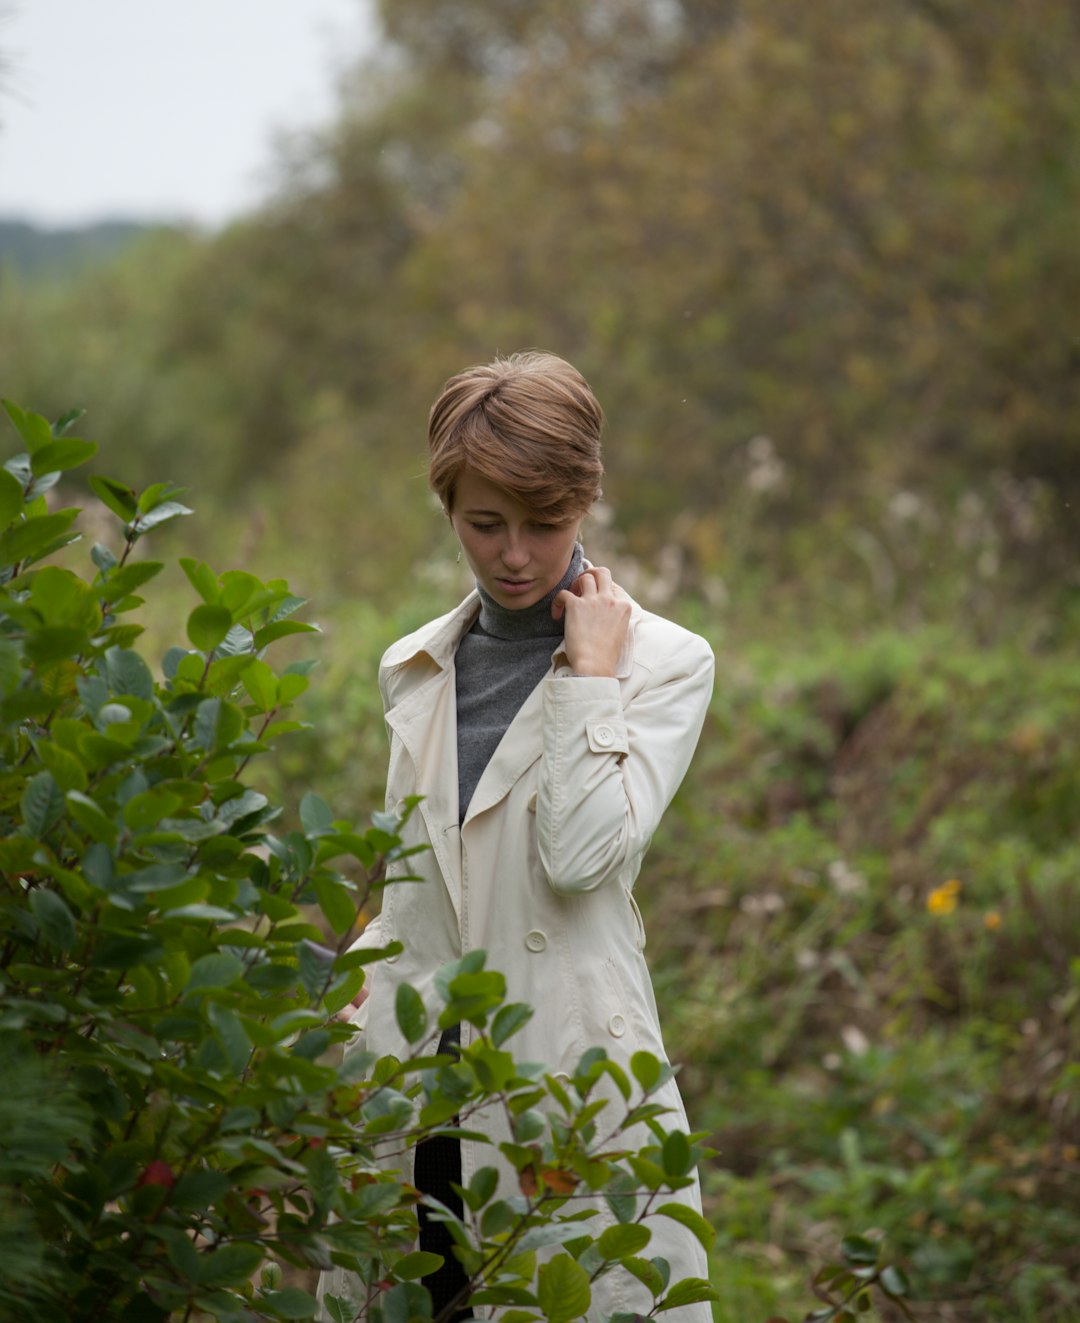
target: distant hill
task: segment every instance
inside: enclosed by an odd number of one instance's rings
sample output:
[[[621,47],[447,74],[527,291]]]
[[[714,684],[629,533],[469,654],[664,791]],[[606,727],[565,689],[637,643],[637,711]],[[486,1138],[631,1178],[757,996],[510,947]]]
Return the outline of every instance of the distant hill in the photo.
[[[116,220],[69,228],[44,228],[21,220],[0,218],[0,272],[11,270],[27,275],[70,273],[110,258],[142,235],[165,227],[159,225]]]

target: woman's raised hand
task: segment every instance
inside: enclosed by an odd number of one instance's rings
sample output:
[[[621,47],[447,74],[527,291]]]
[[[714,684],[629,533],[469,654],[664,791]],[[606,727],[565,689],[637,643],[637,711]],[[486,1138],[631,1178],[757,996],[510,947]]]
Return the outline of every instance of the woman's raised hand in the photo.
[[[568,660],[576,674],[584,676],[614,676],[618,659],[627,635],[631,614],[631,604],[628,596],[613,580],[608,568],[596,566],[584,571],[570,588],[559,593],[552,603],[552,616],[556,621],[565,615],[565,649]]]

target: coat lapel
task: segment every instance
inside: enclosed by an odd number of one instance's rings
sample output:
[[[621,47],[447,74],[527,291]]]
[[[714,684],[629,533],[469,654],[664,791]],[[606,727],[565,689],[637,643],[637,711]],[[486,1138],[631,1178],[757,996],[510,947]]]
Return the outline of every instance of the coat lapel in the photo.
[[[461,913],[461,860],[458,827],[456,730],[456,709],[453,666],[437,671],[386,713],[386,722],[398,737],[413,766],[414,792],[422,796],[418,809],[456,912]]]

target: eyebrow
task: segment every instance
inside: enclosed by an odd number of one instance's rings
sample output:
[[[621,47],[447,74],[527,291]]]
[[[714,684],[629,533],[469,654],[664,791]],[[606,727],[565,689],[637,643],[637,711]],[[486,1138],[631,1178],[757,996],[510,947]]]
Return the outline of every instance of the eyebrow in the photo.
[[[470,508],[463,512],[467,515],[480,515],[498,517],[503,517],[500,511],[476,508]]]

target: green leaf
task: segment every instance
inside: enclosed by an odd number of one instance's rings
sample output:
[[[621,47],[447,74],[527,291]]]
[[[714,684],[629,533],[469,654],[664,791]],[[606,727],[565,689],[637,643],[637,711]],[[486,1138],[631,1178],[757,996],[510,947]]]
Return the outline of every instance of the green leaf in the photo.
[[[609,1227],[600,1235],[596,1242],[597,1248],[605,1260],[621,1260],[629,1256],[636,1255],[649,1244],[651,1233],[649,1228],[639,1223],[626,1225],[617,1225]]]
[[[528,1144],[542,1136],[546,1129],[546,1123],[542,1113],[534,1109],[527,1109],[514,1118],[513,1129],[514,1138],[518,1144]],[[478,1069],[477,1074],[486,1087],[486,1082]]]
[[[75,790],[68,792],[66,796],[68,812],[72,819],[97,842],[102,842],[111,847],[116,841],[118,826],[100,807],[94,799]]]
[[[232,1181],[227,1173],[204,1168],[190,1171],[181,1177],[174,1188],[170,1197],[170,1207],[176,1209],[200,1211],[224,1197],[231,1187]]]
[[[318,1308],[318,1301],[303,1289],[294,1287],[278,1291],[271,1291],[259,1295],[258,1300],[259,1304],[266,1308],[273,1317],[284,1319],[310,1319],[316,1316]]]
[[[332,1323],[354,1323],[356,1311],[351,1301],[328,1292],[325,1297],[325,1304]]]
[[[632,1256],[622,1259],[622,1266],[646,1287],[654,1297],[659,1296],[664,1289],[665,1282],[655,1264],[649,1260]]]
[[[44,771],[35,776],[27,783],[20,802],[24,824],[33,836],[40,840],[64,813],[65,801],[63,793],[50,772]]]
[[[298,697],[308,689],[310,683],[308,677],[301,674],[286,672],[280,677],[277,687],[277,700],[282,705],[290,704]]]
[[[126,825],[136,832],[145,832],[165,818],[171,816],[181,805],[180,797],[173,793],[154,788],[134,795],[123,808],[123,819]]]
[[[91,550],[91,558],[95,566],[100,570],[103,575],[107,574],[118,565],[118,560],[110,548],[101,543],[95,543]]]
[[[245,967],[242,961],[236,956],[225,953],[211,953],[201,957],[192,964],[186,987],[185,992],[206,988],[221,988],[228,987],[243,975]]]
[[[319,847],[319,861],[324,862],[345,853],[357,858],[366,868],[371,868],[375,861],[377,852],[365,838],[354,833],[335,833],[321,836]]]
[[[162,571],[165,563],[150,561],[140,561],[125,566],[112,575],[105,583],[95,586],[95,594],[99,599],[110,603],[115,602],[135,591]]]
[[[247,821],[268,808],[269,802],[266,796],[260,792],[247,787],[240,795],[235,795],[224,801],[218,809],[216,818],[234,832],[242,832],[248,829]]]
[[[145,514],[161,505],[165,499],[183,494],[186,489],[178,487],[170,482],[158,482],[151,485],[142,491],[138,498],[137,509],[140,514]]]
[[[25,568],[53,555],[58,551],[80,540],[83,535],[77,531],[64,533],[41,546],[36,547],[24,557],[23,567]]]
[[[86,410],[81,408],[73,408],[64,412],[52,425],[52,434],[57,437],[62,436],[71,426],[85,415]]]
[[[534,1014],[533,1008],[525,1003],[511,1003],[502,1007],[494,1018],[490,1032],[493,1043],[499,1046],[528,1022]]]
[[[0,871],[8,873],[27,872],[36,868],[35,858],[38,853],[39,847],[36,841],[25,835],[15,835],[0,840]]]
[[[94,475],[89,478],[89,486],[107,508],[126,522],[134,518],[137,512],[137,502],[135,490],[110,478]]]
[[[473,1211],[477,1211],[490,1201],[496,1191],[498,1183],[498,1170],[491,1166],[485,1166],[478,1169],[473,1175],[469,1183],[469,1191],[472,1197],[469,1201]]]
[[[248,694],[261,713],[271,712],[277,703],[278,691],[278,678],[270,666],[260,659],[253,658],[248,661],[241,675],[242,682]]]
[[[693,1304],[717,1301],[719,1297],[716,1291],[703,1279],[691,1277],[679,1281],[668,1291],[663,1300],[656,1308],[657,1313],[665,1312],[671,1309]]]
[[[893,1265],[888,1265],[881,1271],[880,1283],[885,1292],[891,1296],[903,1298],[910,1294],[910,1284],[902,1270]]]
[[[628,1158],[629,1165],[641,1184],[651,1191],[656,1191],[666,1184],[666,1175],[661,1167],[647,1158],[643,1158],[635,1154],[631,1154]]]
[[[700,1213],[684,1204],[676,1202],[668,1202],[659,1206],[655,1211],[660,1214],[668,1217],[684,1226],[694,1234],[706,1250],[710,1248],[715,1238],[715,1230]]]
[[[187,634],[194,647],[202,652],[209,652],[224,640],[232,625],[232,615],[225,606],[203,603],[192,611],[187,622]]]
[[[0,530],[4,530],[18,517],[22,510],[24,501],[23,485],[7,470],[0,468]]]
[[[661,1063],[657,1057],[647,1051],[637,1051],[631,1056],[630,1065],[631,1071],[643,1090],[647,1093],[656,1086],[660,1078],[662,1068]]]
[[[406,1254],[391,1266],[392,1275],[402,1281],[414,1280],[430,1274],[442,1266],[444,1261],[443,1256],[435,1253],[423,1251],[417,1251]]]
[[[354,1000],[365,982],[365,976],[362,970],[356,969],[336,977],[334,983],[324,996],[323,1001],[327,1013],[334,1015]]]
[[[385,959],[389,956],[398,955],[404,950],[403,944],[395,941],[384,947],[365,947],[350,951],[337,958],[333,966],[337,972],[348,970]]]
[[[317,877],[314,881],[314,889],[320,908],[336,934],[342,934],[348,931],[355,921],[357,913],[357,903],[354,893],[348,890],[343,883],[331,878]]]
[[[553,1222],[531,1228],[518,1240],[517,1252],[537,1249],[556,1244],[562,1244],[580,1237],[582,1229],[579,1222]],[[504,1150],[507,1146],[503,1145],[499,1147]],[[500,1207],[496,1203],[492,1208]]]
[[[146,513],[137,515],[129,524],[130,532],[137,536],[141,536],[152,529],[177,517],[189,515],[193,513],[191,509],[178,502],[172,501],[165,501]]]
[[[878,1259],[878,1246],[863,1236],[849,1235],[842,1240],[841,1251],[846,1262],[853,1266],[876,1266]]]
[[[188,883],[190,875],[182,863],[156,863],[129,872],[122,878],[126,890],[135,894],[148,894],[168,891]]]
[[[78,758],[47,739],[41,739],[36,746],[37,754],[44,766],[52,775],[57,784],[64,793],[71,790],[85,791],[88,782],[86,770]]]
[[[206,1007],[207,1018],[215,1031],[230,1067],[235,1075],[241,1075],[249,1063],[252,1045],[238,1014],[232,1009],[210,1001]]]
[[[431,1315],[431,1298],[426,1289],[416,1282],[402,1282],[383,1294],[381,1298],[383,1323],[412,1323],[420,1318],[429,1319]]]
[[[200,746],[209,751],[226,747],[239,737],[246,725],[242,712],[234,705],[215,697],[203,700],[197,708],[193,731],[195,739]]]
[[[584,1315],[588,1310],[591,1300],[591,1292],[588,1275],[580,1265],[566,1253],[560,1253],[539,1268],[537,1293],[539,1306],[549,1323],[567,1323]]]
[[[417,991],[409,983],[398,984],[395,997],[395,1014],[398,1026],[408,1042],[414,1044],[424,1037],[427,1030],[428,1019],[427,1012],[422,999]]]
[[[204,562],[197,562],[193,558],[183,557],[179,562],[184,572],[193,586],[205,603],[212,605],[219,604],[221,599],[221,589],[214,574]]]
[[[140,655],[134,650],[110,647],[105,654],[107,678],[111,694],[129,696],[152,702],[154,697],[154,686],[153,677],[146,663]]]
[[[98,447],[96,443],[76,438],[66,438],[50,441],[34,451],[31,457],[31,468],[35,477],[58,471],[66,471],[85,463],[97,453]]]
[[[497,971],[482,970],[477,972],[459,973],[450,980],[448,990],[450,999],[449,1003],[439,1018],[440,1027],[445,1028],[465,1019],[479,1028],[486,1023],[487,1013],[496,1009],[505,997],[506,989],[505,976]],[[463,966],[468,956],[458,963]]]
[[[665,1172],[669,1177],[679,1178],[687,1174],[692,1165],[692,1155],[690,1143],[686,1135],[678,1131],[673,1131],[665,1137],[661,1150],[662,1164]]]
[[[271,643],[283,637],[300,633],[319,632],[319,626],[312,624],[287,620],[272,623],[256,631],[254,635],[254,645],[256,650],[260,652]]]
[[[13,565],[40,552],[68,530],[79,512],[73,509],[31,517],[14,525],[0,536],[0,565]]]
[[[53,432],[46,419],[40,415],[24,410],[12,401],[6,399],[1,402],[5,410],[32,454],[42,446],[48,444],[53,438]]]
[[[77,934],[74,917],[62,897],[52,891],[40,887],[31,891],[29,901],[30,907],[38,921],[42,934],[46,941],[62,950],[68,950],[75,944]]]
[[[333,814],[325,802],[314,792],[308,791],[302,798],[300,805],[300,817],[305,833],[309,836],[317,836],[331,830],[333,825]]]
[[[197,1281],[203,1286],[223,1286],[232,1285],[241,1286],[258,1269],[264,1258],[264,1248],[258,1243],[234,1242],[225,1245],[207,1254],[201,1254]]]

